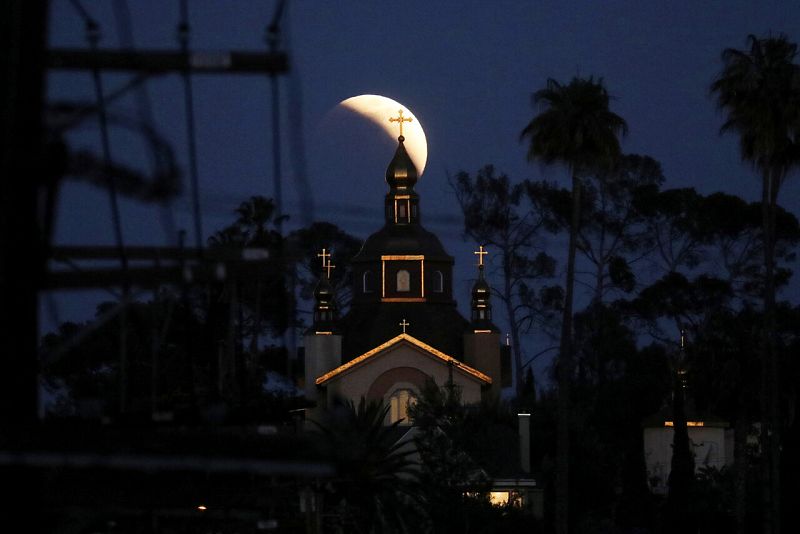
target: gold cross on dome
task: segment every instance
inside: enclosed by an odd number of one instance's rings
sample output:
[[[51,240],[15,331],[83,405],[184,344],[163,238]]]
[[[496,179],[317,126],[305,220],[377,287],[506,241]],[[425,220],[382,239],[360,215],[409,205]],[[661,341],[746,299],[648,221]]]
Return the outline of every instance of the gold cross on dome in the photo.
[[[479,266],[483,267],[484,263],[484,256],[488,254],[483,245],[480,245],[478,251],[473,252],[474,254],[479,256]]]
[[[324,268],[327,270],[327,278],[330,279],[330,277],[331,269],[334,269],[336,266],[331,263],[329,259],[328,261]]]
[[[328,262],[327,258],[331,258],[331,254],[326,252],[326,248],[322,248],[322,253],[318,253],[317,256],[322,258],[322,268],[325,269]]]
[[[399,122],[400,131],[399,135],[403,137],[403,122],[412,122],[413,118],[409,117],[404,118],[402,108],[398,112],[398,117],[396,118],[393,117],[388,120],[391,122]]]
[[[406,332],[406,327],[411,325],[407,322],[405,318],[398,324],[402,327],[404,335]]]

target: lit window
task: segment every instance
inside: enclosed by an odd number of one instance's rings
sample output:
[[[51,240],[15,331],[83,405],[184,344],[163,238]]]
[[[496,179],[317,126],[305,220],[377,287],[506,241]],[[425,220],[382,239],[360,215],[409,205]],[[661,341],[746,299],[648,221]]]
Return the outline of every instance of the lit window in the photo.
[[[524,503],[523,495],[519,491],[513,490],[505,490],[503,491],[491,491],[489,494],[490,503],[494,506],[506,506],[510,505],[518,507],[522,507]]]
[[[406,389],[402,389],[395,392],[389,399],[390,409],[389,417],[390,416],[389,424],[401,421],[400,424],[405,426],[411,424],[408,414],[408,408],[416,403],[416,398],[413,392]]]
[[[508,504],[509,498],[509,491],[491,491],[489,496],[491,504],[495,506],[502,506]]]
[[[410,292],[410,273],[406,270],[399,270],[397,273],[397,292]]]
[[[398,219],[403,220],[405,220],[407,215],[405,214],[407,213],[405,204],[401,204],[398,206],[399,210],[398,215]]]

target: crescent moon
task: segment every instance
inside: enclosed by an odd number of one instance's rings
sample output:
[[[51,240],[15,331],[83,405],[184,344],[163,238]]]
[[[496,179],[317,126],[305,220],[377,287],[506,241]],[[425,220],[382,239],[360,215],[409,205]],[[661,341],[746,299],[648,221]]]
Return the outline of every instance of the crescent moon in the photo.
[[[354,112],[380,127],[390,138],[395,139],[400,135],[398,125],[389,121],[390,118],[398,116],[398,110],[402,110],[404,118],[409,116],[413,121],[403,123],[403,135],[405,139],[404,144],[409,155],[417,169],[419,177],[423,174],[427,160],[427,140],[420,121],[407,107],[392,99],[378,95],[365,94],[347,98],[338,104],[343,107]]]

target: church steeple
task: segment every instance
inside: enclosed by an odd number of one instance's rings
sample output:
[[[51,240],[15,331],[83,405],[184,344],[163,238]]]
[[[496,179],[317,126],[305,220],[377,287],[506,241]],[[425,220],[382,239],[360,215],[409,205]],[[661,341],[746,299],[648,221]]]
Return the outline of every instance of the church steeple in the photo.
[[[403,122],[411,122],[411,117],[404,118],[402,110],[398,110],[398,118],[390,118],[389,122],[398,122],[400,126],[400,134],[398,138],[398,145],[393,158],[386,169],[386,181],[390,188],[385,201],[385,213],[387,225],[419,224],[419,198],[413,188],[418,179],[418,172],[404,145],[405,138],[402,134],[402,128]]]
[[[471,318],[472,324],[476,332],[483,331],[492,331],[497,330],[492,323],[491,288],[485,279],[484,270],[484,256],[488,254],[483,245],[480,245],[478,251],[473,253],[479,257],[478,272],[478,278],[472,288],[471,311]]]
[[[491,393],[492,397],[499,398],[504,382],[503,382],[499,337],[499,331],[492,322],[491,289],[485,278],[485,263],[484,258],[488,253],[482,244],[474,254],[479,257],[478,270],[478,277],[472,288],[471,299],[471,331],[464,334],[464,343],[465,363],[481,369],[492,378]]]
[[[316,378],[342,364],[342,337],[337,314],[337,309],[334,291],[330,282],[331,270],[335,267],[331,262],[331,253],[323,248],[322,252],[316,256],[322,258],[322,270],[319,281],[314,291],[315,300],[312,326],[306,332],[304,336],[304,360],[305,398],[311,401],[317,400],[319,391],[315,383]]]
[[[323,268],[319,281],[314,291],[315,302],[313,318],[314,322],[313,327],[314,331],[319,334],[322,333],[328,334],[334,331],[335,325],[337,318],[337,309],[334,291],[330,283],[330,276],[331,270],[336,267],[331,263],[330,254],[323,248],[322,253],[317,256],[322,258]]]

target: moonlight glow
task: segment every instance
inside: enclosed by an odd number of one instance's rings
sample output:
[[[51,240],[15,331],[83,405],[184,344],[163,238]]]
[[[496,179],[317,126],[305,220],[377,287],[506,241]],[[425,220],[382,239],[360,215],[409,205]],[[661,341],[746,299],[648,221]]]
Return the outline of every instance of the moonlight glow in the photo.
[[[403,105],[389,98],[377,95],[365,95],[353,96],[343,101],[338,105],[360,115],[377,125],[393,139],[397,138],[399,134],[398,124],[388,120],[398,115],[398,110],[403,109],[403,117],[411,117],[413,121],[403,123],[403,134],[405,138],[405,146],[420,176],[423,174],[427,159],[427,140],[421,124],[413,112]]]

